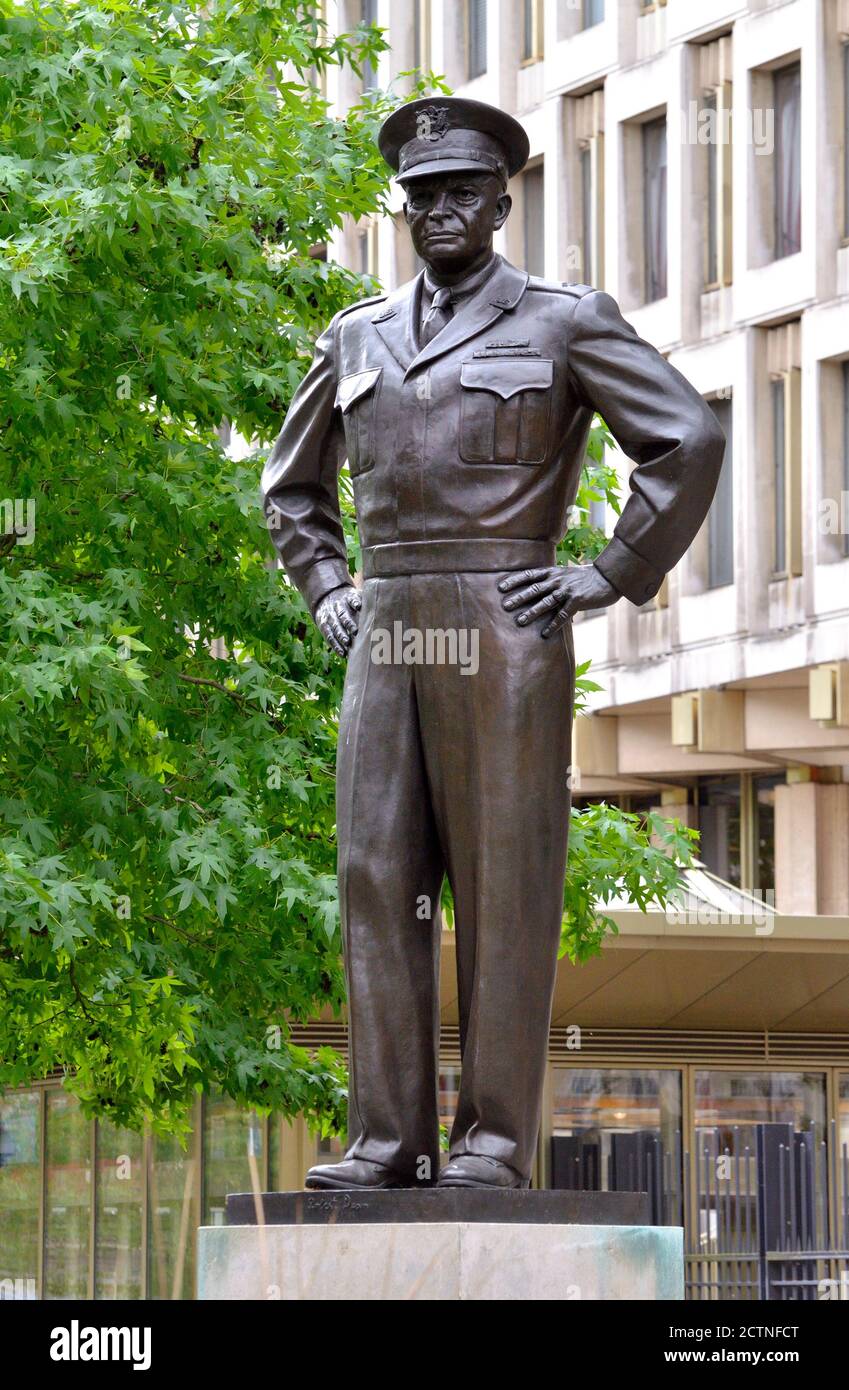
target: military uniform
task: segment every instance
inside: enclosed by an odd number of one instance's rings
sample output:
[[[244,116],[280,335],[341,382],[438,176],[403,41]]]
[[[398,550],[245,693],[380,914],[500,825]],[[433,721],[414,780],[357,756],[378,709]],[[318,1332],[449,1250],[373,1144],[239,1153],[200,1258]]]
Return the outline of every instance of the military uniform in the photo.
[[[710,409],[685,379],[627,325],[610,296],[586,286],[545,282],[496,257],[492,269],[432,340],[420,346],[423,274],[399,289],[341,311],[318,340],[313,364],[296,393],[262,478],[269,521],[284,567],[311,607],[350,578],[336,492],[338,470],[349,461],[363,552],[363,606],[349,661],[339,728],[337,784],[340,900],[348,990],[351,1071],[349,1153],[411,1177],[423,1156],[438,1163],[437,1096],[439,893],[446,872],[455,902],[462,1076],[450,1154],[477,1154],[499,1160],[527,1181],[537,1137],[561,919],[570,803],[569,782],[574,663],[571,623],[545,642],[536,623],[521,629],[503,607],[496,584],[510,571],[552,564],[577,490],[593,411],[599,411],[624,451],[635,461],[629,499],[597,567],[619,593],[639,605],[653,596],[704,520],[722,463],[723,439]],[[479,635],[479,670],[470,676],[457,664],[376,664],[371,636],[398,623],[406,630],[475,630]]]

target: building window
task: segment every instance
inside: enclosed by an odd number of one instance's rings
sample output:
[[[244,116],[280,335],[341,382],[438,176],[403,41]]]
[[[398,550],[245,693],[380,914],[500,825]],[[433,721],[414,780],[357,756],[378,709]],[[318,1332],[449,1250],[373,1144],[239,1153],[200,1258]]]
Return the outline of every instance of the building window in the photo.
[[[697,785],[699,844],[698,857],[713,874],[736,887],[741,887],[741,785],[739,776],[700,778]]]
[[[772,378],[770,385],[772,416],[773,460],[774,528],[773,568],[778,576],[787,572],[787,551],[786,534],[787,530],[786,503],[787,480],[786,431],[786,395],[783,376]]]
[[[361,11],[360,22],[362,26],[369,26],[377,23],[377,0],[361,0]],[[372,62],[368,60],[363,63],[363,91],[374,88],[377,83],[376,72]]]
[[[732,93],[731,78],[731,37],[724,37],[700,48],[699,53],[706,138],[704,148],[706,164],[706,225],[704,281],[709,290],[732,282],[732,152],[731,129]]]
[[[802,490],[801,485],[801,374],[797,367],[773,375],[770,383],[772,424],[774,506],[774,578],[802,574],[801,531]]]
[[[842,467],[842,487],[843,495],[840,500],[839,515],[843,520],[843,533],[842,538],[844,555],[849,556],[849,525],[847,521],[849,517],[849,358],[842,363],[843,395]]]
[[[43,1298],[89,1298],[91,1208],[92,1187],[91,1162],[93,1122],[85,1117],[76,1098],[62,1090],[51,1090],[46,1097],[46,1182]]]
[[[604,0],[583,0],[582,19],[582,28],[585,29],[592,27],[602,22],[605,17],[605,5]]]
[[[174,1137],[152,1137],[150,1142],[148,1216],[149,1297],[158,1300],[191,1299],[194,1282],[196,1231],[199,1220],[197,1205],[198,1177],[198,1131],[194,1130],[187,1137],[187,1149]]]
[[[644,249],[644,297],[646,304],[664,298],[667,293],[667,137],[666,116],[645,123],[642,128],[643,214]]]
[[[231,1098],[217,1092],[203,1099],[203,1191],[202,1202],[203,1224],[208,1225],[224,1225],[227,1193],[251,1191],[254,1185],[251,1170],[251,1158],[259,1146],[252,1139],[255,1122],[251,1114],[238,1106]]]
[[[599,1068],[565,1068],[553,1068],[552,1186],[559,1189],[612,1191],[639,1190],[650,1192],[653,1223],[679,1222],[681,1207],[681,1078],[679,1070]]]
[[[800,326],[797,320],[771,330],[767,333],[767,363],[770,379],[770,399],[773,501],[773,569],[775,579],[802,574],[801,395],[800,346]]]
[[[414,66],[417,71],[424,73],[430,72],[432,66],[431,49],[431,11],[430,0],[414,0]]]
[[[541,60],[544,55],[544,0],[523,0],[523,22],[522,59],[524,63],[531,63]]]
[[[763,893],[775,892],[775,788],[786,783],[786,773],[753,774],[751,781],[752,793],[752,890]]]
[[[101,1121],[97,1126],[95,1157],[95,1235],[96,1241],[94,1291],[97,1299],[139,1299],[143,1297],[142,1234],[145,1175],[144,1171],[142,1135]]]
[[[843,45],[842,51],[843,69],[843,224],[844,239],[849,240],[849,39]]]
[[[711,400],[710,405],[725,435],[726,442],[724,458],[717,488],[708,515],[708,588],[716,588],[732,584],[734,580],[734,534],[732,433],[733,411],[731,398]]]
[[[775,123],[775,258],[780,259],[801,251],[801,66],[797,63],[777,71],[773,77]]]
[[[523,178],[524,230],[524,252],[525,268],[530,274],[540,276],[544,275],[544,164],[539,164],[526,171]]]
[[[487,37],[486,33],[487,17],[487,7],[486,0],[466,0],[466,25],[467,80],[472,80],[487,71]]]
[[[604,89],[599,89],[575,101],[575,130],[578,147],[580,190],[581,274],[585,283],[600,287],[603,283],[604,201]]]
[[[362,275],[377,278],[379,245],[377,220],[372,219],[364,226],[357,231],[358,268]]]
[[[0,1214],[4,1235],[0,1244],[0,1286],[3,1298],[35,1299],[38,1293],[39,1253],[39,1218],[41,1206],[41,1095],[38,1091],[8,1092],[0,1101]]]
[[[592,230],[593,206],[592,152],[588,142],[581,147],[579,154],[581,181],[582,245],[582,263],[584,282],[592,285],[594,272],[593,257],[593,235]]]
[[[822,1135],[825,1127],[825,1087],[823,1073],[720,1070],[695,1071],[695,1130],[722,1128],[726,1144],[738,1126],[738,1144],[754,1147],[753,1127],[762,1124],[788,1125],[798,1133],[816,1130]]]

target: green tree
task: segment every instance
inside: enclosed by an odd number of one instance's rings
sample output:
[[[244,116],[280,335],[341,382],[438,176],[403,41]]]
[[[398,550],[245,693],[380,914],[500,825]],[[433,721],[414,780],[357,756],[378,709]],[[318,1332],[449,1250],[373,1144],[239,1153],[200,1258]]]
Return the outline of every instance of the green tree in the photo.
[[[247,1],[195,8],[143,0],[58,5],[4,0],[0,4],[0,394],[2,398],[0,670],[0,1079],[8,1085],[62,1067],[88,1107],[121,1123],[179,1127],[195,1085],[215,1082],[247,1101],[307,1114],[319,1127],[337,1123],[344,1107],[344,1073],[333,1053],[311,1057],[290,1043],[286,1025],[342,1000],[333,850],[335,722],[341,675],[292,593],[269,568],[270,548],[259,508],[257,459],[230,460],[216,432],[224,416],[247,439],[274,437],[316,330],[365,289],[359,278],[311,253],[343,220],[378,209],[386,184],[373,133],[390,100],[375,95],[336,120],[329,116],[314,75],[341,63],[359,66],[382,47],[376,30],[329,40],[306,4]]]
[[[321,1131],[344,1126],[345,1076],[332,1051],[309,1054],[291,1043],[290,1026],[343,1003],[335,878],[333,782],[341,665],[326,651],[295,593],[273,570],[258,498],[258,454],[234,461],[223,448],[218,426],[225,417],[245,440],[270,441],[306,364],[315,332],[370,285],[314,253],[344,218],[380,210],[387,180],[373,136],[394,96],[374,92],[339,120],[329,115],[315,76],[338,64],[361,68],[383,45],[375,29],[329,39],[308,6],[292,0],[211,0],[196,8],[147,0],[95,0],[78,4],[0,1],[0,648],[0,1085],[18,1084],[61,1068],[86,1108],[119,1124],[180,1132],[195,1089],[215,1085],[248,1104],[304,1115]],[[671,859],[649,852],[644,830],[610,812],[604,824],[588,822],[567,890],[565,944],[578,958],[596,949],[608,925],[595,912],[596,885],[616,881],[624,865],[646,893],[665,892],[676,876]]]

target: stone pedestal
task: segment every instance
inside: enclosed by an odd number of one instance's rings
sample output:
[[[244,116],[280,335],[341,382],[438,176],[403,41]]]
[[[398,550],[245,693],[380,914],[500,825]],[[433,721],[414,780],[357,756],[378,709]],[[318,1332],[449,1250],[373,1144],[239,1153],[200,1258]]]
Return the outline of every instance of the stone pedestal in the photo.
[[[202,1300],[603,1300],[677,1300],[683,1298],[683,1234],[681,1228],[651,1226],[632,1217],[644,1214],[647,1203],[642,1194],[452,1190],[423,1192],[319,1193],[264,1194],[261,1201],[262,1222],[256,1224],[257,1204],[251,1194],[228,1197],[228,1224],[199,1230],[198,1297]]]

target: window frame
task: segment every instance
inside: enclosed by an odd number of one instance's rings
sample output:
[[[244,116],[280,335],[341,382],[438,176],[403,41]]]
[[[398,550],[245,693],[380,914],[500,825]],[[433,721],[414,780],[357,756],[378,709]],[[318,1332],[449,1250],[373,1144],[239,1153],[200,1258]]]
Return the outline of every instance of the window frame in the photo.
[[[669,296],[668,228],[668,128],[667,115],[665,110],[662,115],[643,122],[640,129],[643,203],[642,214],[643,242],[643,305],[658,303]],[[654,227],[652,221],[653,205],[652,200],[650,156],[648,145],[651,133],[659,133],[662,128],[664,162],[658,169],[663,168],[662,189],[656,210],[662,222],[663,234],[660,238],[661,221]],[[654,245],[662,243],[662,268],[660,254],[655,265]]]
[[[802,540],[801,420],[801,370],[797,367],[790,367],[770,374],[770,412],[773,510],[772,580],[780,580],[798,577],[803,573]]]
[[[773,178],[774,219],[773,232],[773,261],[780,260],[800,253],[802,248],[801,195],[801,165],[802,67],[800,59],[775,70],[772,75],[773,97],[776,131]],[[788,176],[785,177],[786,166],[784,156],[790,152],[783,151],[782,126],[782,115],[789,107],[788,93],[781,95],[784,84],[788,86],[798,78],[798,147],[794,150]],[[799,202],[799,224],[798,241],[790,240],[788,229],[784,223],[784,212],[790,190],[794,193],[793,203]],[[798,189],[790,187],[798,182]]]
[[[465,38],[465,82],[473,82],[487,73],[489,60],[487,35],[488,11],[487,0],[466,0],[464,8]],[[478,32],[473,22],[473,12],[478,6],[482,11],[483,33],[482,53],[477,54],[472,35]],[[474,61],[476,56],[483,65],[475,70]]]
[[[544,59],[544,0],[523,0],[522,25],[522,38],[520,67],[531,66]]]

